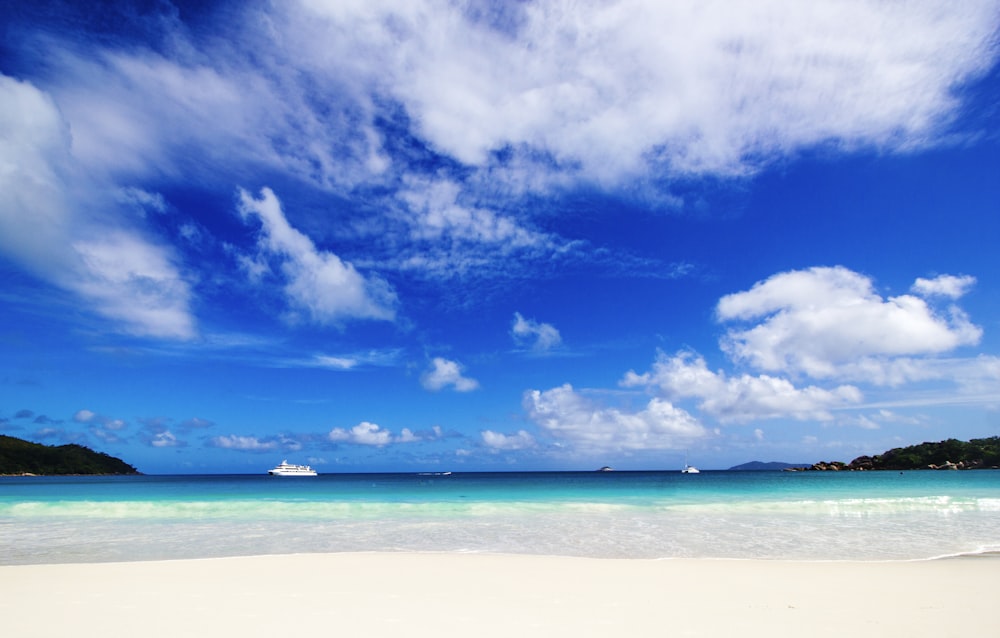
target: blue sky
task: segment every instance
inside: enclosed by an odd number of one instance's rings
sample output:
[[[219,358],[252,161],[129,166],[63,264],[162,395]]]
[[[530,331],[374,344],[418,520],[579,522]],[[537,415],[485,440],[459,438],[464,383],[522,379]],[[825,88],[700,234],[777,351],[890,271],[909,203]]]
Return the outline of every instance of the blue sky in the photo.
[[[999,2],[649,2],[142,2],[14,2],[0,8],[0,353],[0,432],[49,444],[77,442],[123,458],[147,473],[262,472],[283,458],[336,471],[620,469],[724,468],[751,460],[845,460],[927,440],[1000,434],[1000,291],[996,253],[1000,233]]]

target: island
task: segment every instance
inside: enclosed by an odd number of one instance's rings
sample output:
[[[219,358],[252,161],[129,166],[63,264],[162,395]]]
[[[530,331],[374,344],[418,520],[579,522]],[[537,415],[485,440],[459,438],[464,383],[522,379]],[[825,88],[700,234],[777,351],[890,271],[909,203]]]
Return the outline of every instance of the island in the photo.
[[[786,468],[786,471],[829,471],[930,470],[953,470],[996,469],[1000,468],[1000,435],[986,438],[963,441],[952,439],[936,442],[926,442],[916,445],[892,449],[876,456],[861,456],[848,463],[840,461],[822,461],[805,468]]]
[[[136,468],[122,460],[104,453],[100,453],[78,444],[69,444],[57,446],[44,445],[5,435],[0,435],[0,475],[30,476],[35,475],[138,475]]]

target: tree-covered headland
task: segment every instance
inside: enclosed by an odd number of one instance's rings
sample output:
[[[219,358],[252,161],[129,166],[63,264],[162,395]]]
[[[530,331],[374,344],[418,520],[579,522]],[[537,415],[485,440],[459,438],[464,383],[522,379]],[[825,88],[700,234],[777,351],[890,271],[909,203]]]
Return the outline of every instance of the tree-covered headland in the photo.
[[[847,464],[839,461],[821,462],[813,465],[809,470],[841,470],[854,471],[877,470],[906,470],[927,469],[938,470],[993,469],[1000,468],[1000,436],[966,441],[952,439],[936,442],[928,442],[889,450],[880,455],[859,457]]]
[[[75,444],[49,446],[31,442],[14,437],[0,435],[0,475],[132,475],[139,474],[135,467],[115,457]]]

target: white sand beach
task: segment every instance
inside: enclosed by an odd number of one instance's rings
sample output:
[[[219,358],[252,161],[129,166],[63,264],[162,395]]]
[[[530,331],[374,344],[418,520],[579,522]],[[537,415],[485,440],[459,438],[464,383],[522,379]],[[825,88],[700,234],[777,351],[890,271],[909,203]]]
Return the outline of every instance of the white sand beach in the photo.
[[[373,553],[270,556],[152,562],[10,566],[0,567],[0,611],[5,635],[22,637],[77,636],[82,638],[212,636],[255,637],[286,635],[475,637],[547,636],[753,636],[805,634],[812,636],[858,635],[889,636],[989,635],[996,630],[996,583],[1000,577],[1000,558],[985,556],[917,562],[868,563],[701,560],[621,560],[502,555]]]

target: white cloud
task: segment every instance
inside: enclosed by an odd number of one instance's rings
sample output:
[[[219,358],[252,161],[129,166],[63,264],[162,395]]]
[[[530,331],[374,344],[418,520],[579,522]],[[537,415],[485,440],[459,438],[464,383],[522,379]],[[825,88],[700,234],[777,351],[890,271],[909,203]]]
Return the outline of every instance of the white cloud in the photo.
[[[158,432],[152,435],[149,441],[150,445],[157,448],[166,447],[183,447],[184,445],[183,441],[178,440],[176,436],[167,430],[167,431]]]
[[[742,171],[748,160],[833,140],[848,145],[872,144],[894,149],[926,143],[954,110],[954,86],[986,69],[994,56],[995,4],[986,0],[956,4],[941,0],[901,3],[767,0],[736,4],[722,0],[662,3],[645,1],[567,2],[516,4],[491,12],[493,23],[457,6],[430,2],[307,3],[305,16],[292,7],[289,23],[305,36],[297,41],[303,56],[330,60],[350,54],[354,70],[365,76],[381,75],[381,87],[403,103],[425,137],[435,146],[468,165],[486,165],[492,151],[508,148],[547,153],[558,164],[578,166],[581,173],[602,180],[614,180],[660,160],[683,171]]]
[[[762,419],[785,418],[827,421],[832,419],[831,409],[855,405],[863,399],[862,393],[855,386],[843,385],[830,390],[814,386],[798,388],[785,379],[767,375],[729,377],[723,371],[714,372],[709,370],[704,358],[688,353],[680,353],[672,357],[659,356],[650,372],[640,375],[629,372],[621,383],[628,387],[643,386],[656,388],[670,398],[676,400],[694,398],[699,400],[698,408],[724,422],[749,422]]]
[[[96,426],[91,430],[95,435],[102,436],[107,436],[106,430],[116,431],[121,430],[127,427],[127,423],[123,420],[100,415],[92,411],[85,409],[81,409],[76,412],[73,417],[73,421],[80,423],[87,423]]]
[[[210,445],[217,448],[259,452],[277,450],[280,446],[279,441],[273,439],[269,440],[263,440],[253,436],[225,435],[223,436],[217,436],[210,439]]]
[[[121,203],[128,205],[140,214],[144,215],[147,210],[151,210],[158,213],[164,213],[167,209],[167,205],[166,201],[162,195],[158,193],[153,193],[134,187],[119,188],[115,195],[116,200]]]
[[[353,368],[358,364],[358,360],[353,358],[336,356],[322,355],[316,355],[313,360],[317,366],[337,370],[348,370]]]
[[[263,256],[278,259],[285,281],[285,294],[292,305],[307,312],[309,318],[318,323],[329,323],[351,318],[392,320],[395,315],[396,296],[389,284],[376,276],[363,277],[350,263],[344,262],[335,254],[317,249],[311,240],[288,223],[278,199],[270,189],[263,188],[260,199],[256,199],[241,189],[239,210],[244,219],[254,216],[263,224],[258,246]]]
[[[194,337],[194,326],[188,303],[190,295],[189,285],[179,276],[177,267],[172,263],[167,249],[150,243],[133,234],[115,230],[98,239],[78,241],[72,244],[84,267],[69,281],[72,288],[90,301],[94,310],[110,318],[125,322],[130,331],[152,336],[181,339]]]
[[[549,323],[540,323],[532,319],[526,319],[519,313],[515,313],[511,329],[511,334],[518,346],[527,347],[536,352],[544,352],[561,345],[561,336],[558,330]]]
[[[983,331],[970,322],[964,312],[953,306],[944,317],[918,297],[907,295],[884,298],[874,292],[870,278],[841,267],[816,267],[808,270],[780,273],[754,285],[751,290],[724,296],[716,306],[720,321],[759,321],[749,328],[730,328],[722,342],[723,350],[737,361],[747,363],[763,370],[787,373],[802,372],[817,378],[843,377],[876,380],[893,378],[885,368],[904,363],[893,358],[943,353],[958,347],[977,344]]]
[[[112,320],[118,329],[135,334],[170,339],[189,339],[195,336],[194,320],[189,310],[190,290],[169,250],[114,220],[115,189],[85,170],[71,151],[68,129],[51,97],[31,85],[0,75],[0,164],[0,251],[39,277],[81,297],[92,310]]]
[[[328,434],[328,439],[334,442],[381,447],[393,443],[409,443],[419,441],[423,439],[408,428],[403,428],[398,436],[394,436],[391,432],[373,423],[365,421],[349,429],[339,428],[333,428]]]
[[[654,398],[641,410],[631,412],[596,405],[578,393],[568,384],[545,391],[531,390],[525,393],[523,401],[528,417],[549,435],[563,443],[571,444],[576,452],[593,453],[636,450],[681,449],[692,441],[706,435],[706,431],[694,417],[664,400]]]
[[[415,239],[443,239],[474,242],[481,244],[499,244],[505,251],[548,244],[551,239],[545,235],[523,228],[512,218],[503,216],[491,210],[465,205],[459,201],[462,190],[460,184],[448,179],[432,180],[411,178],[407,182],[406,188],[399,193],[399,197],[408,206]]]
[[[223,181],[263,167],[341,194],[361,185],[384,189],[389,218],[351,220],[386,247],[371,263],[439,276],[476,269],[499,273],[496,264],[516,251],[534,257],[558,255],[572,244],[531,228],[529,211],[502,209],[495,202],[584,182],[631,190],[648,174],[747,174],[779,157],[817,146],[906,150],[939,142],[960,107],[960,88],[996,61],[996,6],[992,0],[885,2],[874,0],[765,0],[735,4],[726,0],[503,3],[481,12],[463,3],[302,0],[225,13],[229,20],[205,40],[172,18],[158,22],[162,45],[156,49],[84,45],[37,34],[33,49],[44,53],[44,103],[20,137],[39,149],[67,151],[103,185],[104,197],[163,211],[163,198],[130,185],[143,179]],[[350,265],[313,248],[309,262],[292,266],[287,293],[316,321],[349,317],[391,318],[394,300],[388,287],[370,277],[352,303],[339,293],[334,303],[317,288],[348,287]],[[13,144],[25,180],[14,195],[3,189],[9,207],[23,194],[50,205],[36,214],[59,217],[68,205],[65,190],[44,188],[66,168],[49,153],[27,152]],[[29,244],[58,245],[48,229],[17,247],[13,237],[4,249],[51,269]],[[144,329],[151,334],[187,338],[194,327],[159,323]],[[173,296],[159,302],[185,315],[187,299]],[[19,111],[34,99],[24,93],[2,103]],[[428,170],[422,150],[446,160]],[[263,275],[262,262],[242,258],[248,270]],[[670,193],[655,193],[656,200],[676,200]]]
[[[71,166],[69,130],[50,96],[30,84],[0,74],[0,193],[0,246],[4,253],[49,279],[53,279],[67,267],[64,251],[52,250],[57,246],[64,246],[68,239],[73,213],[65,186]]]
[[[424,388],[433,391],[438,391],[448,386],[452,386],[457,392],[467,392],[479,388],[479,383],[474,379],[463,376],[463,368],[460,363],[435,356],[431,363],[431,368],[420,378]]]
[[[481,436],[485,445],[495,450],[506,451],[513,451],[534,448],[537,444],[533,436],[525,430],[520,430],[515,434],[511,435],[495,432],[491,430],[486,430],[481,432]]]
[[[408,428],[403,428],[398,435],[395,440],[398,443],[409,443],[421,441],[421,437],[413,432]]]
[[[39,87],[0,75],[0,251],[47,281],[73,292],[125,331],[159,338],[190,339],[196,336],[190,279],[172,251],[115,216],[115,205],[164,211],[163,197],[131,185],[146,178],[222,180],[261,166],[336,192],[362,185],[384,188],[386,200],[405,208],[405,233],[391,237],[379,264],[400,255],[399,268],[441,273],[494,266],[515,249],[552,256],[568,245],[530,227],[527,214],[490,208],[491,196],[540,192],[585,180],[615,189],[647,174],[746,174],[773,159],[819,145],[907,150],[938,142],[960,106],[961,85],[989,69],[997,57],[995,2],[990,0],[889,2],[764,0],[735,4],[724,0],[506,3],[481,13],[466,5],[431,1],[345,3],[310,0],[235,13],[220,35],[204,40],[166,19],[159,50],[76,44],[36,34],[32,49],[45,56]],[[355,318],[393,319],[397,297],[386,282],[327,252],[289,225],[274,194],[264,190],[260,200],[243,193],[242,213],[256,215],[264,226],[260,256],[238,258],[258,281],[267,274],[267,261],[279,261],[289,304],[319,324]],[[956,297],[967,284],[938,278],[913,290]],[[969,344],[977,330],[956,313],[946,327],[953,340]],[[778,367],[782,354],[747,341],[744,355]],[[409,154],[413,147],[439,154],[438,170],[429,170]],[[383,239],[388,221],[368,221],[368,236]],[[821,374],[826,353],[812,353],[817,361],[795,361]],[[399,152],[388,142],[413,135],[413,146]],[[405,129],[391,138],[380,122]],[[928,348],[949,348],[933,339]],[[485,258],[474,247],[490,247]]]
[[[321,368],[334,371],[346,371],[353,370],[359,367],[385,367],[397,365],[402,351],[398,349],[384,349],[382,350],[361,350],[349,353],[337,354],[316,353],[303,358],[285,358],[274,361],[273,365],[285,367]]]
[[[976,278],[971,276],[942,275],[933,279],[917,278],[912,288],[912,292],[925,296],[942,296],[954,299],[961,298],[976,282]]]

